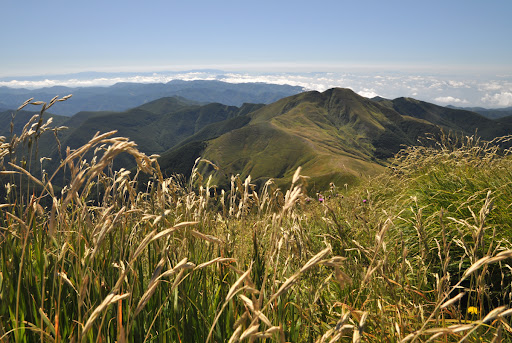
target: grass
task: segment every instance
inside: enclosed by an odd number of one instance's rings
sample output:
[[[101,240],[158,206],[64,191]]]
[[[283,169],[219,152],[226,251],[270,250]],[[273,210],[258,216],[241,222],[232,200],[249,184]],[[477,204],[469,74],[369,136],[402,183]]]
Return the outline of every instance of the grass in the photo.
[[[426,147],[411,147],[401,152],[387,171],[352,188],[333,184],[320,196],[304,193],[308,179],[297,170],[287,188],[278,189],[271,179],[256,190],[249,178],[231,177],[228,189],[217,189],[208,175],[199,172],[217,167],[207,160],[196,160],[189,182],[177,176],[163,178],[155,156],[145,156],[132,142],[111,132],[97,135],[80,148],[65,152],[57,170],[32,176],[31,161],[38,161],[37,138],[54,130],[44,123],[44,111],[62,99],[55,98],[50,104],[28,101],[20,109],[31,103],[43,107],[20,134],[0,139],[0,173],[6,189],[0,220],[0,342],[154,342],[228,342],[247,341],[314,342],[359,341],[376,342],[455,342],[510,341],[512,333],[509,320],[512,278],[510,273],[512,180],[510,151],[499,147],[505,140],[484,143],[472,137],[461,141],[446,136]],[[112,163],[121,154],[130,155],[137,163],[138,171],[113,170]],[[53,188],[54,177],[62,170],[69,174],[69,182],[60,192]],[[142,191],[138,181],[143,172],[151,179]],[[93,151],[97,157],[84,160]]]

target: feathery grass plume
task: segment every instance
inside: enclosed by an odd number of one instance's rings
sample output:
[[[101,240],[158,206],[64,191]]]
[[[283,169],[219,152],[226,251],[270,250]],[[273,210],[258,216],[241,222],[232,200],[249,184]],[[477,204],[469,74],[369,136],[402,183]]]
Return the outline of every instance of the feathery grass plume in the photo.
[[[281,191],[270,179],[257,189],[258,181],[248,176],[233,175],[230,189],[218,190],[200,165],[212,162],[197,159],[188,182],[179,176],[163,177],[155,155],[147,157],[127,138],[115,137],[115,132],[95,135],[82,146],[72,150],[46,176],[29,167],[40,165],[42,157],[20,151],[36,145],[43,133],[58,130],[42,114],[63,99],[54,98],[46,104],[38,103],[42,110],[23,129],[20,136],[0,137],[0,192],[7,187],[0,209],[0,341],[134,341],[229,342],[266,340],[333,342],[351,339],[355,342],[407,341],[512,340],[509,324],[512,277],[509,263],[512,256],[510,203],[512,198],[512,163],[507,138],[488,143],[475,138],[454,139],[446,137],[427,146],[410,147],[400,153],[384,174],[341,190],[326,190],[323,203],[306,202],[305,179],[297,168],[286,191]],[[126,152],[138,162],[135,170],[115,170],[113,161]],[[62,189],[56,185],[56,176],[65,171],[66,177]],[[139,185],[142,172],[150,172],[149,182]]]
[[[82,342],[86,338],[85,336],[92,326],[94,322],[98,317],[103,310],[111,304],[115,303],[124,299],[128,298],[130,296],[129,292],[121,295],[118,295],[110,293],[96,309],[94,310],[85,324],[82,333]]]
[[[465,292],[461,292],[461,293],[440,305],[440,309],[444,309],[454,304],[460,300],[466,294]]]

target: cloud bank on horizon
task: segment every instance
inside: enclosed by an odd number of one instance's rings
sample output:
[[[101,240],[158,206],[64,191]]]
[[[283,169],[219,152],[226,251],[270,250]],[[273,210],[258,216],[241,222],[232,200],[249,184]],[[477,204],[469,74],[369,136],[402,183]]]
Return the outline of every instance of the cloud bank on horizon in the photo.
[[[337,87],[350,88],[362,96],[370,98],[377,96],[391,99],[399,97],[409,97],[442,105],[451,105],[465,107],[480,107],[495,108],[512,106],[512,75],[506,75],[473,79],[469,77],[437,74],[416,74],[400,72],[376,73],[311,72],[307,73],[255,73],[201,70],[197,71],[145,73],[119,73],[115,74],[101,73],[60,75],[53,77],[27,77],[15,79],[0,79],[0,87],[21,88],[33,89],[57,86],[77,87],[108,86],[121,82],[146,83],[165,83],[175,80],[191,81],[198,80],[216,80],[231,83],[239,83],[260,82],[264,83],[299,86],[306,90],[324,91],[330,88]]]

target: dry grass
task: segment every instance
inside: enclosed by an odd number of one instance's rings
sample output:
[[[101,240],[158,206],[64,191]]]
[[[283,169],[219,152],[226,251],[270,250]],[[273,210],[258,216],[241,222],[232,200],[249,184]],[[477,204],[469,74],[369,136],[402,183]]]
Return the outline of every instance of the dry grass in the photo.
[[[510,272],[512,179],[509,151],[471,138],[461,143],[441,140],[438,146],[411,148],[398,157],[393,170],[357,188],[338,190],[334,184],[323,196],[323,203],[304,195],[304,178],[297,169],[289,189],[282,192],[270,181],[256,191],[250,180],[233,176],[229,190],[217,190],[208,176],[199,175],[199,165],[211,161],[197,160],[188,183],[177,177],[163,179],[155,156],[147,156],[138,151],[136,144],[111,132],[94,136],[87,144],[73,151],[69,150],[53,174],[34,175],[30,164],[37,159],[37,139],[42,133],[61,130],[43,122],[44,111],[66,97],[46,103],[28,101],[20,109],[31,103],[42,107],[18,137],[0,138],[0,175],[6,188],[6,202],[0,206],[0,342],[46,341],[51,342],[107,342],[177,341],[198,342],[279,341],[308,342],[506,341],[512,338],[509,322],[512,277]],[[137,171],[111,170],[112,161],[121,154],[130,154],[137,162]],[[69,182],[60,190],[53,183],[60,171],[69,176]],[[151,181],[142,188],[139,183],[139,173],[148,173]]]

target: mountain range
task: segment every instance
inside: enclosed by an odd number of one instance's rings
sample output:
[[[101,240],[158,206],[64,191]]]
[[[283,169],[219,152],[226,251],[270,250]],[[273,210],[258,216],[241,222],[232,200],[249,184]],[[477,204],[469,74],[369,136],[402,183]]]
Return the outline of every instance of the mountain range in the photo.
[[[124,111],[82,111],[70,117],[53,115],[55,124],[69,127],[59,134],[62,147],[76,148],[84,144],[98,131],[118,130],[118,135],[128,137],[137,143],[140,150],[148,154],[159,154],[162,171],[168,176],[174,173],[189,174],[196,158],[200,156],[215,163],[219,168],[213,175],[215,183],[222,187],[228,185],[231,175],[240,174],[242,178],[250,175],[257,185],[273,177],[278,184],[289,181],[297,167],[302,166],[302,174],[310,177],[309,184],[314,189],[326,188],[330,181],[340,185],[357,183],[361,176],[375,175],[385,168],[390,158],[403,147],[416,144],[419,138],[429,133],[438,134],[443,130],[465,135],[477,134],[485,140],[512,133],[512,117],[505,117],[498,120],[488,118],[472,111],[443,107],[410,98],[399,98],[392,100],[377,98],[371,99],[365,98],[348,89],[334,88],[323,92],[309,91],[282,98],[270,104],[245,103],[238,106],[215,103],[204,103],[180,97],[164,97]],[[42,135],[39,146],[40,155],[53,158],[47,165],[49,169],[58,163],[59,155],[52,135]],[[0,134],[8,137],[12,111],[0,112]],[[14,132],[19,131],[33,112],[20,110],[14,120]],[[130,158],[123,157],[115,162],[115,168],[130,168],[135,166]],[[208,164],[199,167],[203,173],[214,172]]]
[[[478,113],[489,118],[493,119],[504,118],[502,117],[512,116],[512,107],[508,107],[502,108],[491,109],[479,107],[457,107],[449,105],[450,106],[446,106],[450,108],[461,109],[466,110]]]
[[[48,101],[56,95],[64,96],[73,93],[73,97],[52,109],[53,113],[65,116],[71,116],[80,111],[123,111],[163,97],[179,96],[205,104],[215,102],[222,103],[228,105],[240,106],[244,103],[263,103],[268,104],[287,96],[293,95],[303,91],[302,87],[261,83],[249,83],[235,84],[212,80],[201,80],[191,81],[173,80],[167,83],[153,83],[149,84],[137,83],[120,83],[107,87],[82,87],[74,88],[59,86],[36,89],[31,90],[27,89],[0,87],[0,109],[11,109],[16,108],[26,100],[30,98],[43,101]]]

